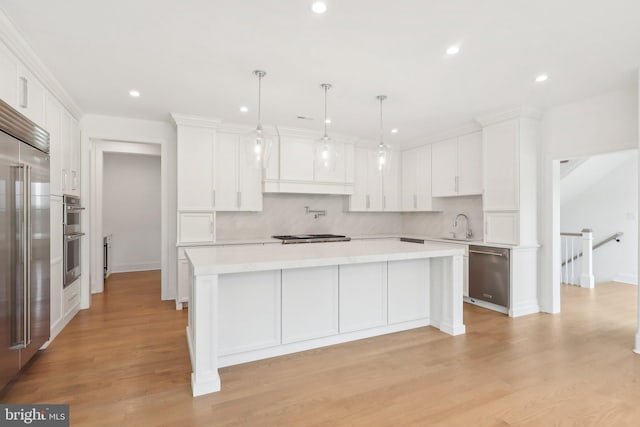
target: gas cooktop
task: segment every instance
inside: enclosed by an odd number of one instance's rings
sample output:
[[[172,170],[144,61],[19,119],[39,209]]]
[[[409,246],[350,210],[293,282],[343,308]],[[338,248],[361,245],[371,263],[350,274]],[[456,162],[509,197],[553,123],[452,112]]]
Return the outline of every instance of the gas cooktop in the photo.
[[[300,235],[280,235],[272,236],[273,238],[281,240],[283,244],[304,243],[334,242],[348,241],[352,240],[350,238],[343,235],[325,234],[302,234]]]

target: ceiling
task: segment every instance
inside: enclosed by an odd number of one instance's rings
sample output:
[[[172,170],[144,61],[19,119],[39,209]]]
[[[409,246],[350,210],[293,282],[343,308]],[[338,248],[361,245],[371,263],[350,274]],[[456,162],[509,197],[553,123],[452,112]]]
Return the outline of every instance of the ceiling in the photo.
[[[168,121],[170,112],[207,116],[240,123],[255,124],[257,82],[251,71],[258,68],[268,71],[263,84],[263,114],[265,124],[318,129],[322,126],[323,94],[319,83],[333,83],[329,96],[330,131],[376,139],[379,116],[376,95],[385,93],[385,128],[398,127],[399,133],[385,137],[392,144],[403,144],[466,123],[481,115],[520,105],[546,108],[635,84],[640,57],[640,3],[636,0],[402,0],[327,0],[328,12],[319,16],[310,11],[311,0],[135,0],[0,0],[3,9],[54,76],[60,81],[84,112]],[[447,56],[445,50],[456,43],[462,48],[458,55]],[[533,81],[539,73],[548,73],[549,80],[541,84]],[[135,88],[143,95],[137,99],[130,98],[127,92]],[[314,117],[313,122],[296,119],[298,115]],[[240,105],[249,106],[249,113],[239,113]]]

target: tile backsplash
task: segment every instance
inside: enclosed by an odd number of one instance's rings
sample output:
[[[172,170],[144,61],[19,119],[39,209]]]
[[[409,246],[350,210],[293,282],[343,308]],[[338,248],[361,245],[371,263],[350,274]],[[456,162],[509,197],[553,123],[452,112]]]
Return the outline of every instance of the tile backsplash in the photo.
[[[261,238],[281,234],[329,233],[349,235],[392,234],[398,234],[402,232],[402,213],[376,213],[346,212],[347,196],[294,194],[263,194],[263,212],[218,212],[217,217],[217,240]],[[326,210],[327,214],[316,219],[313,214],[306,214],[305,205],[314,210]]]
[[[454,197],[440,199],[441,212],[403,213],[384,213],[346,212],[348,196],[294,194],[265,194],[263,198],[263,212],[218,212],[216,223],[218,240],[229,240],[259,238],[282,234],[329,233],[353,236],[361,235],[410,234],[430,235],[434,237],[449,236],[455,217],[459,212],[469,216],[471,228],[475,237],[482,240],[483,234],[482,196]],[[327,214],[316,219],[313,214],[306,214],[305,205],[314,210],[326,210]],[[459,238],[464,235],[465,224],[461,220],[457,230]]]
[[[453,226],[456,216],[460,213],[467,215],[472,233],[474,239],[483,240],[483,229],[484,223],[483,219],[482,200],[482,196],[466,196],[462,197],[456,197],[440,198],[439,201],[442,212],[408,213],[402,213],[403,226],[402,228],[403,234],[413,234],[426,235],[436,237],[450,237],[450,232],[455,231],[458,238],[463,238],[466,230],[466,225],[463,219],[458,222],[458,227],[454,230]]]

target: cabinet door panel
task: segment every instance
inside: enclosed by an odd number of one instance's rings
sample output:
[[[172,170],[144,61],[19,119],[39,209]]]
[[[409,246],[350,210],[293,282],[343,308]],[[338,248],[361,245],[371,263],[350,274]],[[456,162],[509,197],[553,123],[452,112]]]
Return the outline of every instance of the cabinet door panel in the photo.
[[[338,266],[307,268],[282,270],[282,344],[334,335],[338,333]]]
[[[349,211],[363,211],[367,210],[367,192],[369,157],[369,151],[361,148],[355,148],[354,153],[354,192],[349,199]]]
[[[429,260],[416,260],[394,261],[388,263],[388,323],[390,324],[419,319],[428,318],[430,305],[429,298],[429,292],[430,268]]]
[[[484,210],[517,210],[519,206],[519,195],[518,189],[519,185],[518,172],[518,124],[517,120],[497,124],[484,128],[484,205]]]
[[[431,210],[433,206],[432,201],[432,157],[431,153],[432,147],[428,145],[416,149],[416,196],[415,205],[417,209],[422,211]]]
[[[402,198],[401,203],[403,211],[413,211],[417,210],[417,165],[418,161],[417,156],[417,149],[410,150],[402,151],[402,169],[401,190]]]
[[[382,207],[384,211],[396,211],[400,210],[400,164],[401,162],[399,153],[393,152],[390,157],[390,165],[389,169],[385,170],[382,179],[383,194],[382,195],[383,199]]]
[[[273,271],[219,275],[219,355],[231,354],[279,345],[281,341],[281,301],[280,270]]]
[[[516,212],[485,212],[486,226],[485,228],[486,242],[491,243],[519,245],[519,214]]]
[[[460,137],[458,141],[458,195],[467,195],[482,194],[483,187],[482,182],[482,132],[478,132]]]
[[[0,40],[0,98],[16,110],[18,106],[18,60]]]
[[[179,223],[178,238],[180,243],[189,243],[210,242],[214,242],[213,223],[213,213],[179,213]]]
[[[453,196],[457,195],[456,190],[457,162],[457,138],[452,139],[432,144],[432,197],[440,197]]]
[[[220,211],[235,211],[239,209],[238,182],[238,172],[239,158],[238,160],[239,139],[237,135],[219,133],[216,135],[215,148],[215,165],[214,172],[215,192],[214,209]]]
[[[375,263],[343,265],[339,267],[340,271],[340,333],[353,331],[387,325],[387,263]]]
[[[375,151],[371,150],[368,150],[367,179],[367,192],[369,205],[367,210],[374,211],[383,211],[383,186],[382,175],[377,166],[377,157]]]
[[[64,151],[62,147],[63,143],[61,135],[61,106],[51,95],[47,96],[45,111],[45,127],[50,135],[50,194],[55,195],[62,196],[63,155]]]
[[[35,123],[43,127],[45,126],[44,114],[45,104],[45,88],[31,72],[23,66],[19,66],[18,79],[18,110]]]
[[[244,211],[262,211],[262,182],[263,170],[259,168],[255,168],[251,166],[247,159],[247,153],[240,144],[238,152],[239,161],[238,170],[238,190],[240,193],[240,203],[239,210]]]
[[[178,206],[178,210],[213,210],[213,167],[214,131],[210,129],[185,126],[179,126],[177,133],[178,140],[177,153]]]
[[[189,283],[189,261],[185,259],[178,259],[177,264],[177,289],[176,302],[188,302],[189,297],[191,289],[191,283]]]
[[[310,139],[306,139],[287,137],[282,137],[280,143],[280,179],[284,180],[313,182],[314,178],[314,170],[315,156],[314,141]]]

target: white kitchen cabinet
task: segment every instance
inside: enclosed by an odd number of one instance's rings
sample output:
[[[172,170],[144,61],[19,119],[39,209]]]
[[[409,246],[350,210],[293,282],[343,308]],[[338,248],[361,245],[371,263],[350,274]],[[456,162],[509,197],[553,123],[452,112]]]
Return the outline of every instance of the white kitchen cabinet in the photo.
[[[485,212],[485,238],[486,242],[519,245],[537,245],[537,174],[539,123],[536,118],[518,117],[487,124],[483,128],[484,140],[483,160],[484,185],[483,208]]]
[[[214,213],[210,212],[182,212],[178,214],[178,240],[182,243],[214,243]]]
[[[73,119],[69,113],[66,110],[62,109],[60,114],[60,140],[62,156],[61,163],[62,167],[61,174],[61,188],[62,194],[69,194],[72,192],[71,185],[71,152],[72,148],[70,143],[73,131]]]
[[[0,44],[0,99],[1,99],[15,109],[18,109],[18,76],[19,62],[17,59],[1,41]]]
[[[45,118],[44,114],[45,106],[45,88],[33,74],[25,67],[20,65],[18,69],[18,110],[32,121],[41,127],[45,127]]]
[[[219,276],[219,321],[219,355],[221,356],[275,346],[281,344],[281,270],[273,270],[247,273],[229,274]]]
[[[483,201],[485,210],[491,211],[514,210],[519,210],[519,134],[519,120],[511,120],[486,127],[484,131],[485,144],[484,151],[484,171],[485,191]]]
[[[430,267],[429,260],[412,260],[392,261],[388,262],[388,323],[391,324],[414,320],[427,318],[429,317],[430,307],[429,285],[430,281]]]
[[[77,312],[79,308],[80,300],[80,281],[79,279],[74,282],[63,289],[63,309],[64,317],[68,317],[73,316],[73,312]]]
[[[178,125],[177,134],[177,198],[179,211],[205,211],[214,209],[214,190],[213,186],[214,180],[214,170],[215,130],[207,127],[201,127]]]
[[[432,197],[441,197],[460,196],[482,194],[483,189],[482,180],[482,132],[474,133],[432,144]]]
[[[262,211],[262,169],[251,167],[247,151],[243,145],[241,135],[224,133],[217,133],[215,141],[214,192],[214,210],[219,211]]]
[[[485,242],[490,243],[510,244],[517,245],[519,242],[519,212],[485,212]]]
[[[50,198],[50,320],[51,330],[54,331],[63,317],[63,301],[62,297],[63,289],[63,201],[61,196],[56,196],[52,195]]]
[[[308,135],[303,132],[288,130],[283,130],[279,139],[274,144],[273,151],[264,178],[264,191],[269,192],[319,194],[352,194],[354,178],[354,148],[353,143],[340,140],[333,140],[332,144],[336,154],[335,167],[325,168],[318,160],[320,146],[317,135]]]
[[[70,157],[69,161],[70,169],[70,194],[80,197],[80,169],[81,165],[80,161],[81,157],[81,133],[78,121],[74,118],[72,118],[71,125],[71,137],[69,141],[70,147]]]
[[[45,127],[50,135],[50,194],[60,196],[64,194],[62,190],[63,172],[63,143],[61,133],[61,121],[62,107],[56,99],[51,95],[47,93],[45,108]]]
[[[338,287],[339,279],[338,266],[291,269],[282,271],[282,344],[289,343],[334,335],[338,334],[339,330],[338,319],[338,300],[339,296]]]
[[[378,170],[376,154],[375,150],[360,147],[356,147],[354,155],[355,162],[354,187],[354,192],[351,196],[349,202],[349,211],[369,211],[373,212],[388,211],[398,211],[400,208],[400,158],[398,153],[392,153],[390,157],[390,167],[382,173]]]
[[[188,303],[190,291],[191,287],[189,281],[189,261],[185,258],[179,259],[177,261],[177,272],[176,305],[176,309],[180,311],[183,307],[183,304]]]
[[[432,167],[431,156],[431,144],[402,152],[401,209],[403,211],[429,211],[434,210],[434,206],[431,194]]]
[[[339,269],[339,280],[340,284],[339,291],[339,327],[340,333],[349,332],[387,325],[387,262],[375,263],[341,265]]]

